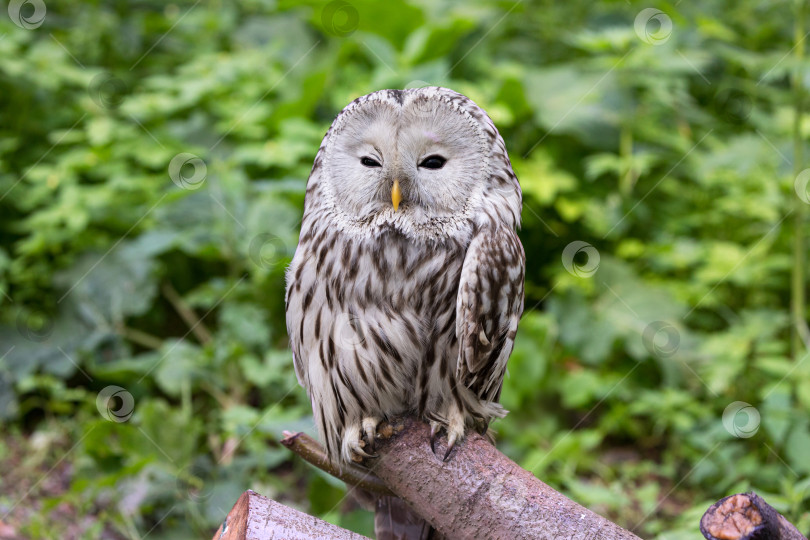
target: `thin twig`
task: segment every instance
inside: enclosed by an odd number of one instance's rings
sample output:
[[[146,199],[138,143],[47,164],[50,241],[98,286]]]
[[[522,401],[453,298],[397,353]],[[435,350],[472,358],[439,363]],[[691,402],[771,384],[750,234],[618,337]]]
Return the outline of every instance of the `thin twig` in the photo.
[[[196,313],[182,298],[170,283],[167,282],[162,285],[161,290],[166,298],[195,335],[201,344],[209,344],[212,340],[212,336],[210,332]]]
[[[354,486],[383,495],[394,495],[383,482],[367,469],[354,464],[343,464],[339,467],[329,460],[323,447],[316,441],[304,433],[294,433],[285,431],[281,444],[309,463],[352,486]]]
[[[130,341],[137,344],[150,349],[160,349],[163,344],[163,340],[153,335],[134,328],[128,327],[122,324],[116,326],[116,329],[119,334]]]

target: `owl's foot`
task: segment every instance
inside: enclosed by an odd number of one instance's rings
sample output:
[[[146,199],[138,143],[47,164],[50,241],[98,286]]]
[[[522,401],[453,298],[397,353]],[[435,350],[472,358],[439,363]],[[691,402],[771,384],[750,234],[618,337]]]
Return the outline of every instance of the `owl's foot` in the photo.
[[[377,428],[380,423],[381,419],[377,417],[369,416],[362,419],[362,427],[368,449],[373,452],[375,448],[375,441],[378,437]]]
[[[341,451],[342,450],[342,458],[348,462],[361,462],[367,458],[374,458],[378,455],[368,453],[364,449],[368,446],[373,453],[373,443],[369,446],[361,437],[361,426],[357,424],[347,426],[344,434]],[[364,419],[363,424],[364,430],[366,425],[366,419]],[[375,423],[374,428],[377,428]]]
[[[447,461],[456,443],[464,439],[465,435],[465,416],[455,406],[451,406],[448,410],[445,415],[446,422],[432,421],[430,423],[431,427],[430,444],[432,452],[436,454],[435,444],[441,430],[444,429],[447,434],[447,448],[443,457],[443,461]]]

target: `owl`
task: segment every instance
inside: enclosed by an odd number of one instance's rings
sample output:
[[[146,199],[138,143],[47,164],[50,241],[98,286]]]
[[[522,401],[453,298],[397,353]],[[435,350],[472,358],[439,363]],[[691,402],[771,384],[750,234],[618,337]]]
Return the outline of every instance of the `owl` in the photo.
[[[523,307],[525,254],[516,232],[521,220],[522,194],[500,134],[487,114],[467,97],[446,88],[377,91],[354,100],[339,113],[323,139],[308,180],[299,243],[287,272],[286,319],[297,378],[308,392],[319,434],[330,458],[337,463],[371,458],[379,422],[393,415],[413,414],[431,424],[431,443],[444,430],[449,445],[444,460],[471,429],[484,433],[491,420],[507,414],[498,400]]]

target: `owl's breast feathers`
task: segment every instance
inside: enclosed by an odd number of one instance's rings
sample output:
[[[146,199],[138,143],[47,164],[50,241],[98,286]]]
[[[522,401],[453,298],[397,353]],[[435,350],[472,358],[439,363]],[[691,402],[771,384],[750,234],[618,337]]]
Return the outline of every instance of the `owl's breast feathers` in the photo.
[[[423,358],[439,337],[446,339],[451,347],[455,345],[455,305],[466,246],[455,240],[417,245],[392,227],[372,237],[360,238],[348,237],[336,229],[325,226],[320,232],[302,238],[288,273],[287,312],[288,325],[296,357],[302,359],[306,351],[296,351],[296,344],[317,346],[322,339],[338,341],[348,346],[336,353],[362,356],[371,354],[373,345],[380,345],[396,358],[413,356],[404,368],[415,372],[417,361]],[[344,318],[352,321],[348,328],[340,327]]]
[[[506,413],[497,404],[507,361],[512,349],[518,321],[523,307],[523,249],[513,229],[502,227],[478,229],[467,246],[454,240],[431,245],[417,244],[394,230],[366,239],[350,238],[325,225],[319,232],[303,237],[289,271],[287,321],[297,376],[310,395],[316,420],[331,456],[338,452],[340,435],[352,419],[372,415],[380,417],[412,411],[425,418],[445,421],[450,404],[482,428],[493,417]]]

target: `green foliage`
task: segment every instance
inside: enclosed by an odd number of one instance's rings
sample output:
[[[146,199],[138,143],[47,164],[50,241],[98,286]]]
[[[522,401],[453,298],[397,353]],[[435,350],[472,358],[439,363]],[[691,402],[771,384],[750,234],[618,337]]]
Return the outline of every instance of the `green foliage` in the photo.
[[[43,25],[27,30],[0,15],[0,417],[9,428],[0,440],[0,462],[13,463],[21,448],[39,448],[19,468],[36,479],[71,464],[65,487],[54,494],[36,485],[25,500],[43,511],[20,515],[22,491],[0,478],[0,505],[26,536],[62,537],[61,524],[48,513],[68,505],[79,515],[96,516],[82,526],[81,537],[207,537],[243,490],[249,488],[369,535],[372,518],[346,499],[343,484],[291,458],[277,443],[283,429],[313,431],[309,402],[295,380],[284,326],[284,268],[294,252],[307,175],[324,132],[342,105],[372,90],[438,83],[469,95],[490,113],[503,135],[524,191],[522,239],[527,253],[526,309],[502,398],[511,415],[495,424],[502,450],[541,479],[646,538],[695,538],[698,518],[709,503],[732,492],[755,489],[806,531],[810,528],[810,367],[806,351],[791,358],[790,280],[796,215],[802,216],[795,175],[792,71],[809,67],[794,56],[793,2],[720,1],[658,5],[663,17],[637,25],[645,5],[633,2],[351,2],[123,3],[48,1]],[[798,124],[799,150],[810,129],[806,116]]]

